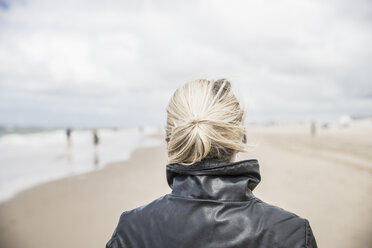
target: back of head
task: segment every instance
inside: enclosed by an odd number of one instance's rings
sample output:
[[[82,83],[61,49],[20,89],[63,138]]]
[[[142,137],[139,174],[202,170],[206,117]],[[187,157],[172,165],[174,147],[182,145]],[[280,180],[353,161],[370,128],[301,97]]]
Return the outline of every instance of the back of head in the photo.
[[[168,151],[169,163],[177,163],[187,165],[192,164],[206,158],[221,160],[231,160],[235,153],[245,151],[246,147],[242,140],[244,133],[244,125],[243,121],[244,111],[241,105],[232,91],[230,82],[224,79],[215,81],[201,80],[191,81],[179,87],[175,92],[168,103],[167,112],[166,138],[168,143]]]

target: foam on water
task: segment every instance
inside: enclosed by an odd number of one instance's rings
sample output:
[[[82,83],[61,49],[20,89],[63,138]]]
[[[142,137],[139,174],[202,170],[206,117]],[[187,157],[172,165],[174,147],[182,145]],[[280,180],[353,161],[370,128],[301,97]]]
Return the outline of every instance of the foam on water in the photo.
[[[22,134],[6,134],[0,138],[0,202],[9,199],[17,193],[32,186],[45,182],[68,176],[99,169],[110,162],[119,161],[128,159],[131,152],[138,147],[154,146],[160,144],[161,140],[149,137],[148,135],[159,131],[155,128],[146,128],[142,130],[134,128],[117,130],[103,129],[98,130],[100,141],[98,146],[93,146],[93,136],[91,130],[73,130],[69,146],[64,129],[36,133]]]

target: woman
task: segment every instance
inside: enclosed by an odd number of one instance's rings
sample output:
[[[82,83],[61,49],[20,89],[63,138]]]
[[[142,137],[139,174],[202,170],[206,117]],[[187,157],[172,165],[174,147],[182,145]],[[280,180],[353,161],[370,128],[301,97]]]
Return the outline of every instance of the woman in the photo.
[[[198,247],[202,248],[217,247],[225,248],[232,247],[291,247],[317,247],[308,221],[282,209],[268,204],[255,197],[252,191],[260,181],[260,177],[258,161],[254,159],[234,162],[236,153],[246,151],[246,139],[243,122],[244,112],[241,105],[235,96],[228,81],[224,79],[216,81],[198,80],[187,83],[178,88],[170,100],[167,109],[166,137],[169,161],[166,170],[167,180],[172,192],[144,206],[122,213],[118,225],[106,247],[111,248],[136,247],[183,248]]]

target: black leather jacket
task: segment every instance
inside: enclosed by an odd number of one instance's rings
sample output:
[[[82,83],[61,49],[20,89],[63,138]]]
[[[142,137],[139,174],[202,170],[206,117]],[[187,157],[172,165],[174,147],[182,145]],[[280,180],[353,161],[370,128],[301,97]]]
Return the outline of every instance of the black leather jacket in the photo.
[[[253,195],[252,191],[260,181],[259,166],[257,160],[246,160],[233,163],[213,160],[205,160],[189,166],[174,164],[167,165],[166,171],[168,183],[172,189],[172,193],[159,198],[147,205],[122,213],[118,225],[106,246],[108,248],[190,248],[219,248],[240,247],[311,248],[317,247],[316,242],[308,221],[282,209],[265,203]]]

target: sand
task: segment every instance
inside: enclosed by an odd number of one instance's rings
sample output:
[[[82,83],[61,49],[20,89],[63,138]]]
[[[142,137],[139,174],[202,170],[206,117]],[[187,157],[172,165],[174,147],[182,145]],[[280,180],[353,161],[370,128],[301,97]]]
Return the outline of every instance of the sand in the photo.
[[[319,247],[348,247],[368,248],[372,247],[372,149],[372,128],[359,128],[320,130],[316,137],[310,137],[307,127],[260,127],[252,126],[247,129],[249,142],[255,145],[249,154],[241,154],[238,159],[258,158],[261,167],[262,181],[255,191],[256,195],[265,201],[279,206],[307,218],[310,222]],[[0,248],[10,248],[27,247],[31,248],[58,247],[104,247],[111,235],[122,212],[145,204],[165,194],[170,193],[165,176],[166,152],[164,143],[161,147],[142,148],[134,151],[128,161],[113,163],[100,170],[43,184],[22,192],[12,199],[0,205]]]

